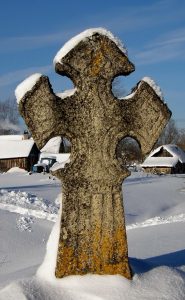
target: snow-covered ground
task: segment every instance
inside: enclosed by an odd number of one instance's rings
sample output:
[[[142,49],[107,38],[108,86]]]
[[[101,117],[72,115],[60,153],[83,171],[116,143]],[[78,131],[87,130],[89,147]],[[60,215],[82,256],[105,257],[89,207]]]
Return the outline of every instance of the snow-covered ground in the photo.
[[[134,274],[133,280],[130,281],[120,276],[101,276],[97,275],[73,276],[59,280],[54,280],[48,277],[47,282],[42,270],[35,275],[44,258],[48,238],[56,220],[59,207],[59,200],[55,200],[61,192],[60,182],[55,178],[40,174],[13,173],[0,174],[0,300],[34,299],[39,300],[49,299],[78,300],[98,300],[102,299],[115,300],[141,300],[156,299],[177,300],[185,299],[185,240],[184,236],[185,228],[185,175],[172,175],[162,176],[148,175],[141,172],[133,173],[124,183],[123,191],[130,261]],[[52,249],[52,239],[50,239],[49,248]]]

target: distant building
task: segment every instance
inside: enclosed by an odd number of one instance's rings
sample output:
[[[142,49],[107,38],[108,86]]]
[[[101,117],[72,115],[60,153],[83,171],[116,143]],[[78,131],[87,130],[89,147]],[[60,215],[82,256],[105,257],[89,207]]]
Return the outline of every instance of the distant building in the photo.
[[[48,165],[49,169],[49,170],[53,171],[59,168],[64,168],[65,164],[70,162],[70,158],[71,146],[70,142],[66,139],[59,136],[53,138],[51,138],[41,150],[40,156],[39,157],[39,161],[36,167],[40,167],[42,165],[44,168],[44,164]],[[49,165],[50,160],[54,162],[55,163],[50,166]]]
[[[171,144],[167,145],[164,145],[159,147],[152,152],[150,154],[145,160],[141,166],[147,173],[162,174],[172,174],[185,173],[185,153],[182,149],[175,145]]]
[[[39,155],[39,151],[33,139],[29,139],[29,137],[27,133],[23,134],[25,135],[0,135],[0,172],[5,172],[11,168],[14,167],[18,167],[29,171],[33,168],[32,167],[38,160]]]

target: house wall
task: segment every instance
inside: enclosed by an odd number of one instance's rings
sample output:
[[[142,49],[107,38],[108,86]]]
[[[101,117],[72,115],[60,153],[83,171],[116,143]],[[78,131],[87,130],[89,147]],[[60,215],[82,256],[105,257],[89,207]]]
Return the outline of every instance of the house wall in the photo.
[[[33,165],[37,163],[39,158],[39,154],[37,153],[38,154],[34,153],[36,154],[31,154],[27,159],[25,169],[29,171],[32,170]]]
[[[184,174],[185,172],[185,163],[183,164],[179,162],[178,162],[175,167],[143,167],[143,168],[146,173],[159,174]]]
[[[159,174],[171,174],[172,172],[172,168],[168,167],[143,167],[143,168],[146,173]]]
[[[5,172],[9,170],[10,168],[17,167],[24,169],[28,171],[30,171],[31,170],[33,165],[38,162],[38,157],[32,156],[31,156],[27,158],[22,158],[4,159],[0,159],[0,172]]]
[[[10,159],[0,159],[0,171],[5,172],[9,170],[9,169],[13,167],[17,167],[22,168],[28,170],[28,165],[27,160],[29,159],[25,158],[14,158]]]
[[[26,170],[30,170],[29,171],[32,169],[33,165],[37,163],[39,159],[39,156],[40,152],[37,147],[36,144],[34,144],[29,156],[27,162]]]
[[[15,158],[4,159],[0,159],[0,172],[5,172],[9,170],[10,168],[14,167],[18,167],[26,170],[29,171],[31,170],[33,165],[38,162],[39,152],[39,151],[36,146],[37,145],[34,145],[30,153],[29,157]]]
[[[39,154],[40,152],[37,147],[35,143],[32,148],[28,157],[9,158],[3,159],[0,158],[0,172],[5,172],[9,170],[10,168],[14,167],[18,167],[26,170],[29,171],[31,170],[33,165],[38,162]]]
[[[178,164],[173,168],[172,173],[177,174],[181,174],[185,173],[185,163],[181,164],[183,163],[178,162]]]

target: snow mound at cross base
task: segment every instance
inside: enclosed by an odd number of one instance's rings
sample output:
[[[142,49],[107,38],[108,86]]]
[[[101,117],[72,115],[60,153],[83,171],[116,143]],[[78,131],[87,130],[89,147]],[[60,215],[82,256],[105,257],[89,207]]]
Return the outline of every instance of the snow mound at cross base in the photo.
[[[11,284],[0,291],[0,299],[3,300],[7,299],[11,300],[16,299],[22,300],[29,299],[39,300],[43,299],[62,300],[140,300],[138,299],[147,300],[151,300],[162,299],[171,300],[173,299],[184,300],[185,294],[185,273],[166,267],[159,267],[140,275],[135,275],[131,281],[130,281],[119,275],[96,275],[72,276],[50,282],[45,281],[40,278],[35,277],[17,282]]]
[[[182,270],[166,267],[161,267],[150,269],[147,273],[148,264],[142,260],[132,259],[131,263],[133,270],[139,267],[141,273],[134,275],[133,280],[129,280],[119,275],[92,275],[90,274],[82,276],[69,276],[62,279],[56,279],[54,275],[54,271],[56,259],[57,244],[57,240],[59,236],[59,229],[61,210],[60,211],[57,221],[54,226],[47,244],[46,256],[42,264],[34,277],[12,283],[0,291],[0,300],[15,299],[23,300],[28,299],[37,300],[41,300],[45,299],[50,300],[154,300],[158,299],[171,300],[177,299],[180,300],[184,300],[185,296],[185,274]]]

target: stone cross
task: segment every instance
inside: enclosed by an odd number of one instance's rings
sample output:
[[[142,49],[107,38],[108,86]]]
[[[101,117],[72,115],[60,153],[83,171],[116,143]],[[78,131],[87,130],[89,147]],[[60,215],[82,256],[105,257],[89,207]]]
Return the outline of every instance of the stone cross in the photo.
[[[132,276],[129,264],[122,193],[122,182],[130,174],[126,168],[122,168],[117,159],[115,152],[118,142],[125,137],[131,137],[137,140],[140,145],[143,154],[149,153],[170,117],[170,112],[151,86],[146,81],[141,81],[135,88],[131,96],[124,100],[117,99],[112,92],[112,80],[119,75],[127,75],[134,71],[134,66],[111,38],[105,35],[97,32],[90,37],[82,40],[63,57],[60,62],[56,63],[56,72],[69,77],[73,82],[76,88],[74,94],[63,99],[54,94],[50,82],[46,76],[41,76],[33,87],[22,98],[19,105],[20,111],[39,148],[43,147],[50,138],[57,136],[66,137],[72,144],[70,162],[63,169],[59,169],[54,173],[62,182],[62,189],[63,195],[61,224],[55,275],[59,278],[69,275],[77,275],[89,273],[102,274],[120,274],[130,279]]]

